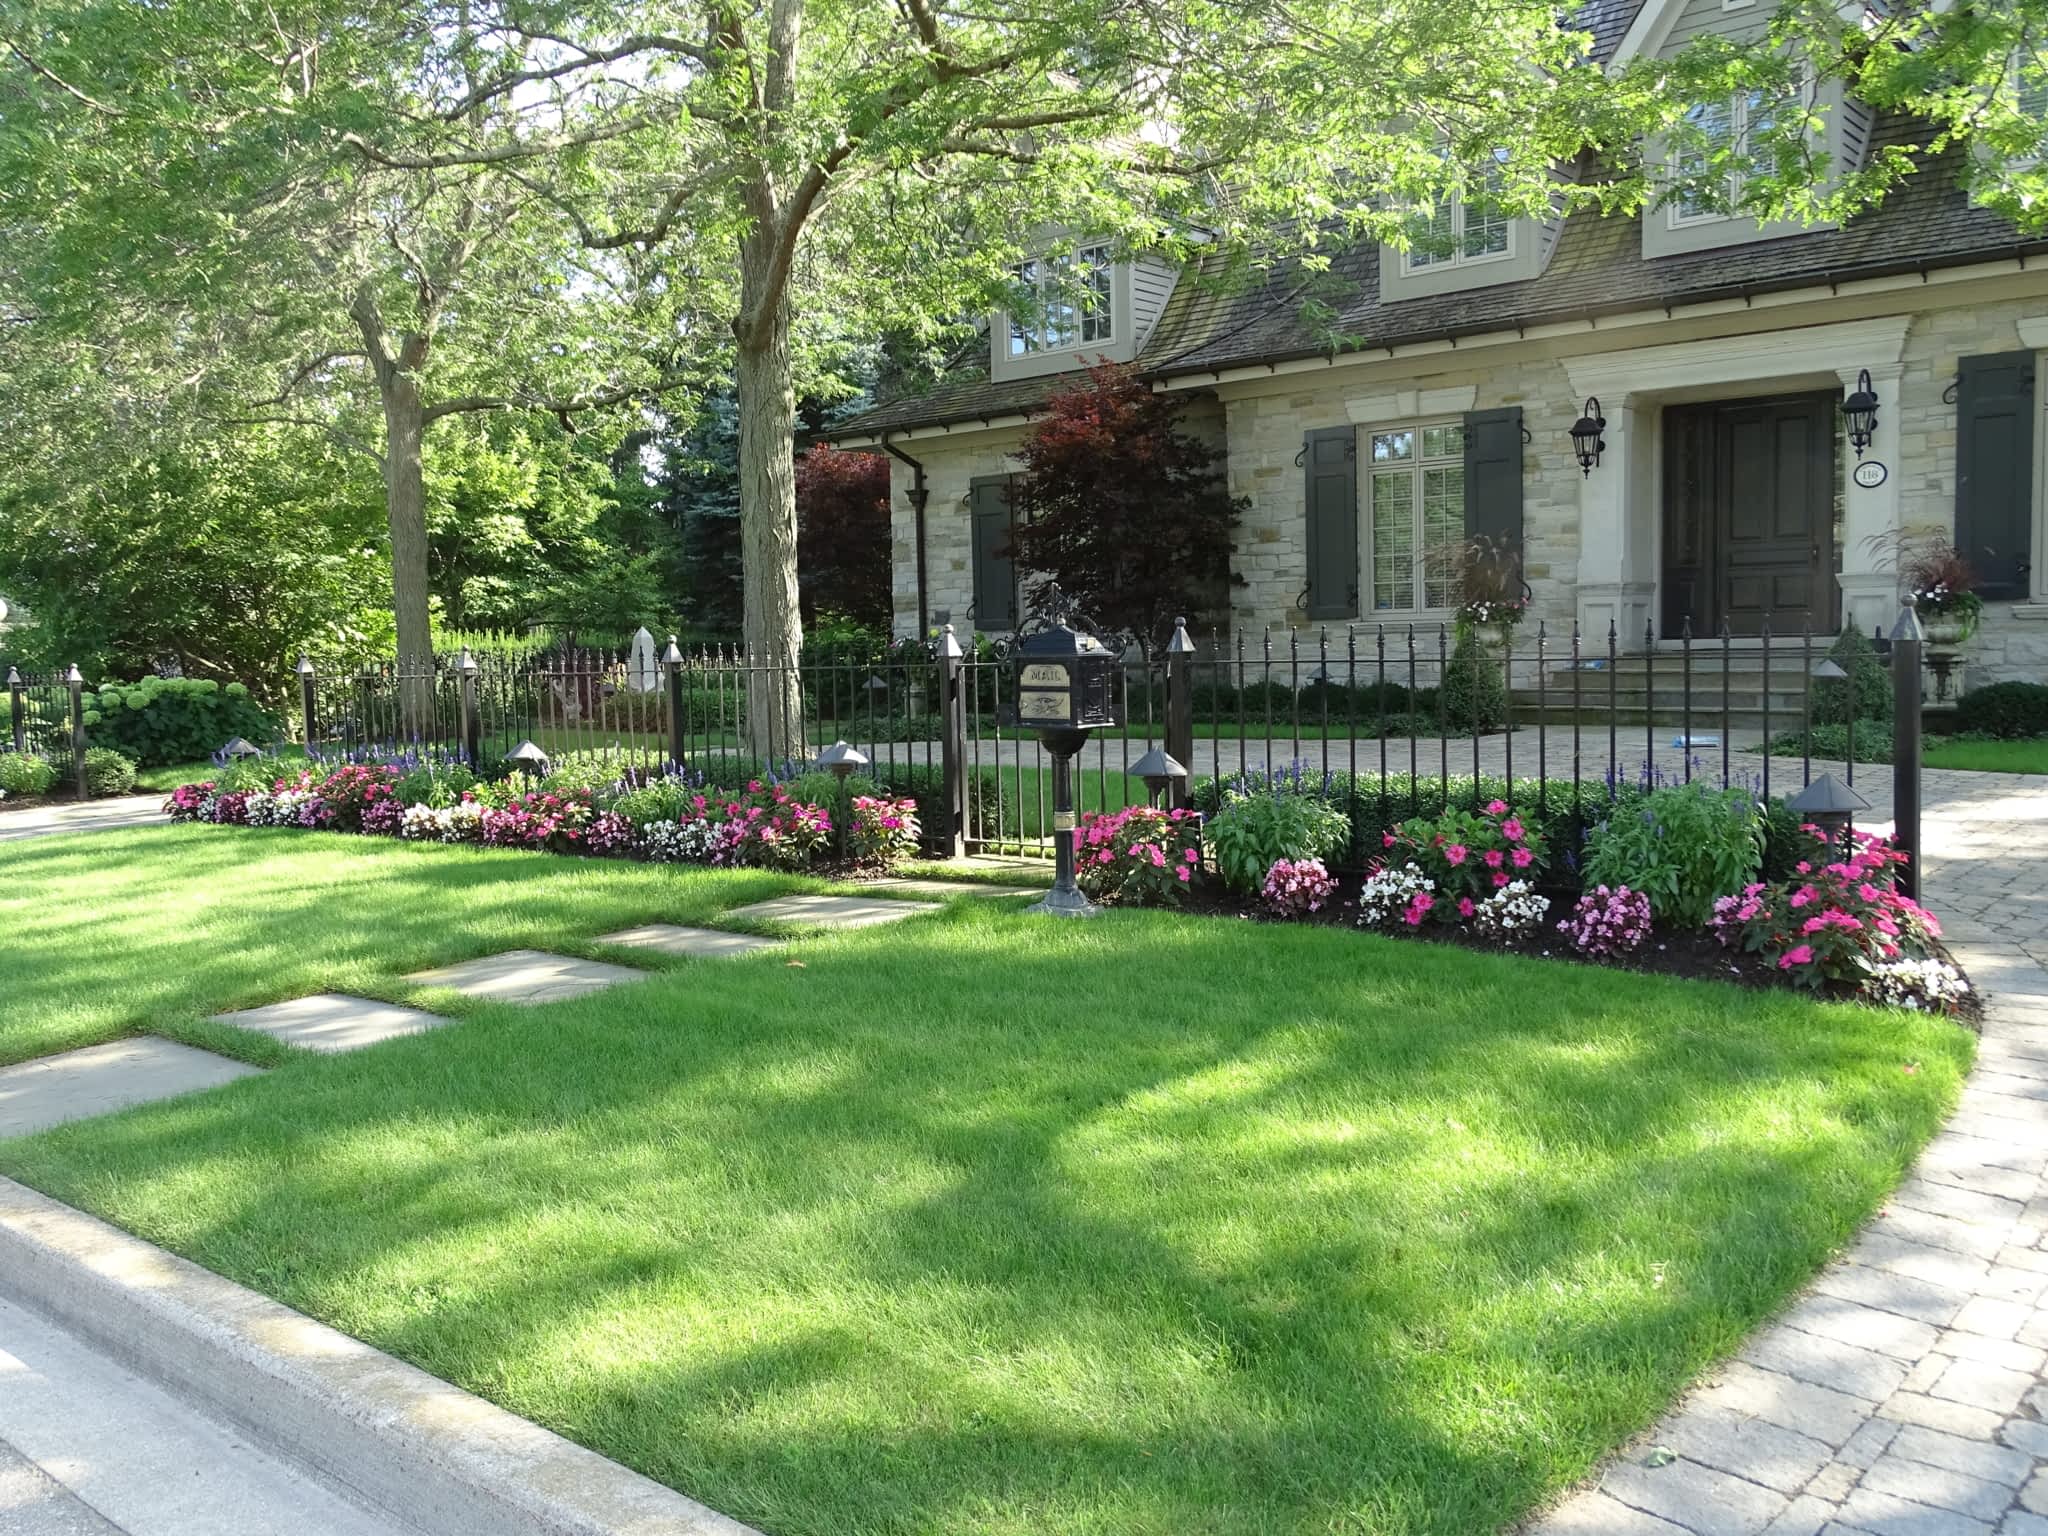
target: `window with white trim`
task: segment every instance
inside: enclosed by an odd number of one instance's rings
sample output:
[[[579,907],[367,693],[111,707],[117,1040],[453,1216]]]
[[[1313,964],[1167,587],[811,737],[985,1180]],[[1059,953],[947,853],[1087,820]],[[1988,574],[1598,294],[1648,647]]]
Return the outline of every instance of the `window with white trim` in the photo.
[[[1086,246],[1071,254],[1028,261],[1017,267],[1015,275],[1024,300],[1010,312],[1009,356],[1018,357],[1104,343],[1114,340],[1111,250],[1106,244]]]
[[[1411,234],[1411,244],[1403,256],[1403,267],[1406,272],[1432,271],[1511,257],[1513,218],[1483,198],[1474,204],[1458,193],[1440,202],[1429,216],[1418,215]],[[1499,164],[1506,154],[1500,150],[1483,178],[1487,192],[1497,191],[1501,181]]]
[[[1685,182],[1669,205],[1671,224],[1675,226],[1730,217],[1740,205],[1748,179],[1769,169],[1750,147],[1753,141],[1769,132],[1789,100],[1784,96],[1757,87],[1721,101],[1698,104],[1687,111],[1685,120],[1691,130],[1675,161],[1675,171]],[[1735,161],[1723,176],[1715,178],[1708,175],[1713,156],[1733,148]]]
[[[1454,554],[1465,538],[1464,426],[1459,421],[1380,428],[1368,432],[1365,470],[1367,587],[1375,611],[1404,611],[1447,608],[1455,605],[1458,577]]]

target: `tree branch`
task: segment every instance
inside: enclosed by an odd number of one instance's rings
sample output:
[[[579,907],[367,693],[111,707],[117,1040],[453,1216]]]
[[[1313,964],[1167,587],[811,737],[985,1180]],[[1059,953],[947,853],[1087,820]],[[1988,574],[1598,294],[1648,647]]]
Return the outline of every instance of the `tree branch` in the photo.
[[[104,115],[123,119],[129,115],[124,110],[107,105],[69,83],[30,54],[10,38],[3,40],[8,50],[32,72],[88,107]]]
[[[250,409],[264,409],[283,405],[297,388],[315,373],[330,363],[351,358],[369,360],[368,353],[354,350],[337,350],[320,354],[301,366],[276,394],[268,398],[251,402]]]
[[[515,71],[478,86],[440,115],[446,120],[455,121],[484,103],[524,85],[556,80],[585,69],[600,67],[653,51],[687,58],[708,68],[712,61],[708,50],[679,38],[657,34],[633,34],[612,47],[598,52],[549,34],[532,32],[514,23],[508,27],[520,37],[576,50],[576,58],[550,68]]]

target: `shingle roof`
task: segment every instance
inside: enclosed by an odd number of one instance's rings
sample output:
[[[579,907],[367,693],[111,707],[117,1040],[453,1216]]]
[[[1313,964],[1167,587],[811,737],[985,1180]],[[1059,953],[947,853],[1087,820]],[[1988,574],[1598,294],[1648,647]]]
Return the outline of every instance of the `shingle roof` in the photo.
[[[1953,154],[1929,163],[1876,208],[1835,229],[1648,260],[1641,255],[1640,217],[1583,213],[1568,220],[1546,272],[1531,280],[1389,303],[1380,302],[1377,244],[1354,246],[1333,255],[1328,273],[1311,275],[1297,260],[1279,263],[1249,290],[1221,293],[1199,270],[1184,277],[1135,363],[1142,373],[1161,381],[1252,365],[1331,354],[1330,334],[1352,338],[1335,352],[1367,350],[1581,316],[1692,302],[1723,294],[1805,286],[2047,249],[2048,241],[2022,237],[2003,216],[1972,206],[1959,180],[1960,159]],[[996,383],[985,378],[950,378],[929,393],[887,401],[836,429],[841,438],[1030,412],[1071,375]],[[1888,119],[1873,133],[1873,145],[1917,142],[1910,122]],[[1319,327],[1304,316],[1304,300],[1319,297],[1335,312]],[[1633,13],[1632,0],[1595,0],[1591,8]]]

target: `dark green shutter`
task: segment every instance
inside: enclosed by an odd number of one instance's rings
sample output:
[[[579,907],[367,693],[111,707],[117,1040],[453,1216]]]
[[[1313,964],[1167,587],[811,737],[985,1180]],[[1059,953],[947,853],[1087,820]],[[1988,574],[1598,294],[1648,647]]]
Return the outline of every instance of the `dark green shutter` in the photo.
[[[974,627],[985,632],[1006,631],[1016,628],[1014,566],[1010,551],[1012,519],[1007,483],[1002,479],[977,480],[972,487]]]
[[[1519,406],[1467,413],[1464,418],[1465,524],[1468,539],[1485,539],[1493,548],[1520,554],[1523,542],[1523,455],[1522,410]]]
[[[1978,594],[1988,598],[2024,599],[2030,592],[2035,353],[2029,351],[1963,357],[1959,360],[1955,544],[1976,575]]]
[[[1309,431],[1305,436],[1304,452],[1307,549],[1307,612],[1311,619],[1346,619],[1358,616],[1358,494],[1355,427],[1347,426]]]

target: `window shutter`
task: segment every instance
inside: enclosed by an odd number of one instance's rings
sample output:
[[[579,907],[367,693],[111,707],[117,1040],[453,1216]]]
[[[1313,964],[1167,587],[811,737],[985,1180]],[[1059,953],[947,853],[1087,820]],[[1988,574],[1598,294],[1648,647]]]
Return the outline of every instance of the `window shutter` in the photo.
[[[1011,512],[1007,485],[1001,480],[975,482],[972,488],[972,508],[974,627],[988,633],[1016,628],[1014,566],[1010,553],[1011,533]]]
[[[1304,454],[1307,549],[1307,613],[1311,619],[1348,619],[1358,616],[1359,547],[1356,427],[1348,426],[1313,430],[1305,434]]]
[[[1467,539],[1485,539],[1494,547],[1520,554],[1523,546],[1523,457],[1522,410],[1519,406],[1467,413],[1464,418],[1465,524]]]
[[[2030,594],[2035,353],[2017,352],[1963,357],[1959,359],[1955,544],[1976,574],[1979,595],[1989,598],[2023,599]]]

